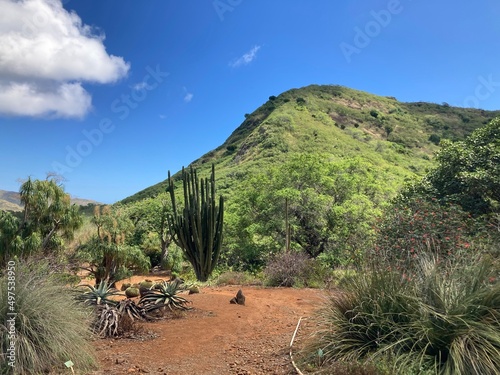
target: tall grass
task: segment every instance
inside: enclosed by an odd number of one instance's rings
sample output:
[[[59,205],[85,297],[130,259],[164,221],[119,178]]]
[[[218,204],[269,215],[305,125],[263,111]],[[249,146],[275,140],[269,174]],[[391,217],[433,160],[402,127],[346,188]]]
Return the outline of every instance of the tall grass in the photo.
[[[16,337],[15,374],[39,374],[51,371],[63,371],[65,362],[70,360],[75,364],[74,369],[79,373],[84,373],[96,367],[96,359],[92,345],[89,341],[90,335],[88,322],[90,315],[78,305],[66,287],[56,282],[44,266],[24,266],[18,265],[16,271],[15,307],[16,317],[15,321]],[[6,318],[8,313],[7,276],[3,275],[0,279],[0,319],[1,345],[2,353],[6,353],[8,343]],[[5,362],[0,365],[0,372],[7,374],[10,370]]]
[[[443,266],[438,261],[422,260],[417,272],[409,276],[385,270],[375,270],[359,273],[345,291],[332,295],[317,317],[320,327],[315,334],[310,351],[315,353],[319,348],[323,351],[325,365],[332,364],[338,361],[392,363],[391,374],[440,374],[447,375],[498,374],[500,367],[500,284],[496,279],[496,271],[490,262],[479,260],[470,264],[463,263]]]

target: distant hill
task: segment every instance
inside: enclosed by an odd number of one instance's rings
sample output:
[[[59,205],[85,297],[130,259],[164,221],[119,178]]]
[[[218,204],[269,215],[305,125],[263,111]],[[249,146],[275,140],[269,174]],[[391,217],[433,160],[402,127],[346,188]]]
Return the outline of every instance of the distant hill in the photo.
[[[245,119],[222,145],[193,161],[192,165],[198,168],[200,175],[208,174],[212,162],[216,165],[217,185],[220,193],[230,197],[233,187],[249,175],[281,162],[293,153],[320,153],[336,160],[357,157],[362,158],[384,173],[384,178],[391,180],[395,188],[401,186],[406,179],[422,176],[432,164],[432,159],[442,139],[460,140],[495,117],[500,116],[500,111],[490,111],[468,108],[453,107],[445,103],[437,104],[423,102],[409,103],[399,102],[396,98],[379,96],[341,86],[325,85],[312,85],[302,88],[289,90],[277,96],[271,96],[268,101],[252,113],[244,115]],[[156,195],[166,189],[166,181],[162,181],[123,200],[124,204]]]
[[[18,192],[14,192],[10,191],[0,190],[0,210],[7,211],[11,211],[18,212],[23,210],[20,200],[20,196]],[[86,206],[89,204],[101,204],[93,200],[84,199],[78,198],[71,198],[71,202],[80,206]]]

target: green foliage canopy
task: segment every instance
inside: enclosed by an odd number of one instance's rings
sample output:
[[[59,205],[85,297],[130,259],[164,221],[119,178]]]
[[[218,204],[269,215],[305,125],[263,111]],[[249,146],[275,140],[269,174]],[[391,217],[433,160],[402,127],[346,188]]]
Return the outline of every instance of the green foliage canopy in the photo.
[[[163,192],[154,197],[135,202],[127,206],[128,215],[135,227],[133,243],[140,246],[150,255],[150,259],[157,258],[153,256],[159,252],[159,259],[155,259],[157,263],[164,263],[168,255],[168,249],[173,240],[168,227],[168,215],[172,214],[172,207],[170,198],[167,192]]]
[[[113,283],[129,275],[134,270],[143,272],[148,270],[150,266],[149,260],[141,250],[136,246],[131,245],[129,241],[133,228],[133,224],[126,214],[122,207],[114,207],[106,206],[102,208],[96,206],[93,221],[97,230],[97,234],[92,237],[89,241],[79,247],[77,253],[80,261],[88,263],[88,267],[84,267],[95,277],[96,285],[100,284],[103,279]]]
[[[271,255],[283,249],[285,241],[285,200],[288,199],[292,249],[301,249],[312,257],[324,256],[333,265],[359,261],[362,254],[373,238],[372,222],[380,213],[378,206],[384,203],[387,186],[376,178],[374,170],[369,163],[358,158],[340,161],[326,154],[291,154],[284,163],[252,176],[241,185],[228,210],[228,234],[226,244],[225,260],[231,266],[238,266],[249,269],[261,267]]]
[[[82,224],[82,219],[77,206],[71,203],[69,194],[65,193],[63,188],[53,177],[45,180],[35,180],[29,179],[21,185],[20,192],[21,202],[24,208],[20,219],[7,212],[0,212],[0,253],[3,263],[11,256],[25,256],[42,251],[47,253],[61,249],[65,240],[71,239],[74,233]]]
[[[500,211],[500,118],[496,118],[485,126],[476,130],[463,141],[454,142],[442,141],[442,148],[436,159],[438,163],[437,167],[428,174],[425,182],[429,184],[437,198],[449,202],[461,205],[463,209],[475,215],[488,214]]]

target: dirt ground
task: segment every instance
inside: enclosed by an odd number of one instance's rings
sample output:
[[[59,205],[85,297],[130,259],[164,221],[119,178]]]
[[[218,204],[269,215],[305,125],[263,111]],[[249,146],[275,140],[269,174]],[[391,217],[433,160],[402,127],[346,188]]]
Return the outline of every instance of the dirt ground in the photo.
[[[101,367],[94,375],[111,375],[140,373],[185,375],[256,374],[295,374],[289,355],[289,345],[299,318],[310,316],[325,294],[319,290],[303,289],[251,287],[245,286],[241,287],[246,297],[246,306],[230,304],[229,300],[237,294],[239,286],[203,287],[198,294],[184,296],[192,302],[192,310],[167,319],[142,324],[135,338],[101,339],[96,342],[98,356]]]

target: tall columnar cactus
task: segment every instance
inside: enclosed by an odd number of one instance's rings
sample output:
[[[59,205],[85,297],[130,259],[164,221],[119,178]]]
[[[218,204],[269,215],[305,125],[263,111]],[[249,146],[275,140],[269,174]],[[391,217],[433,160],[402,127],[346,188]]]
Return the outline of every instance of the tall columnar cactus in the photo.
[[[179,212],[175,200],[173,183],[169,171],[168,175],[169,189],[172,201],[173,213],[169,218],[169,225],[173,239],[178,246],[182,248],[188,259],[194,268],[196,276],[199,281],[206,281],[215,267],[219,258],[222,243],[223,221],[223,196],[219,200],[219,207],[216,206],[215,187],[215,169],[213,165],[210,179],[201,179],[201,184],[198,179],[196,171],[191,167],[189,173],[182,169],[182,175],[184,194],[184,208]]]

